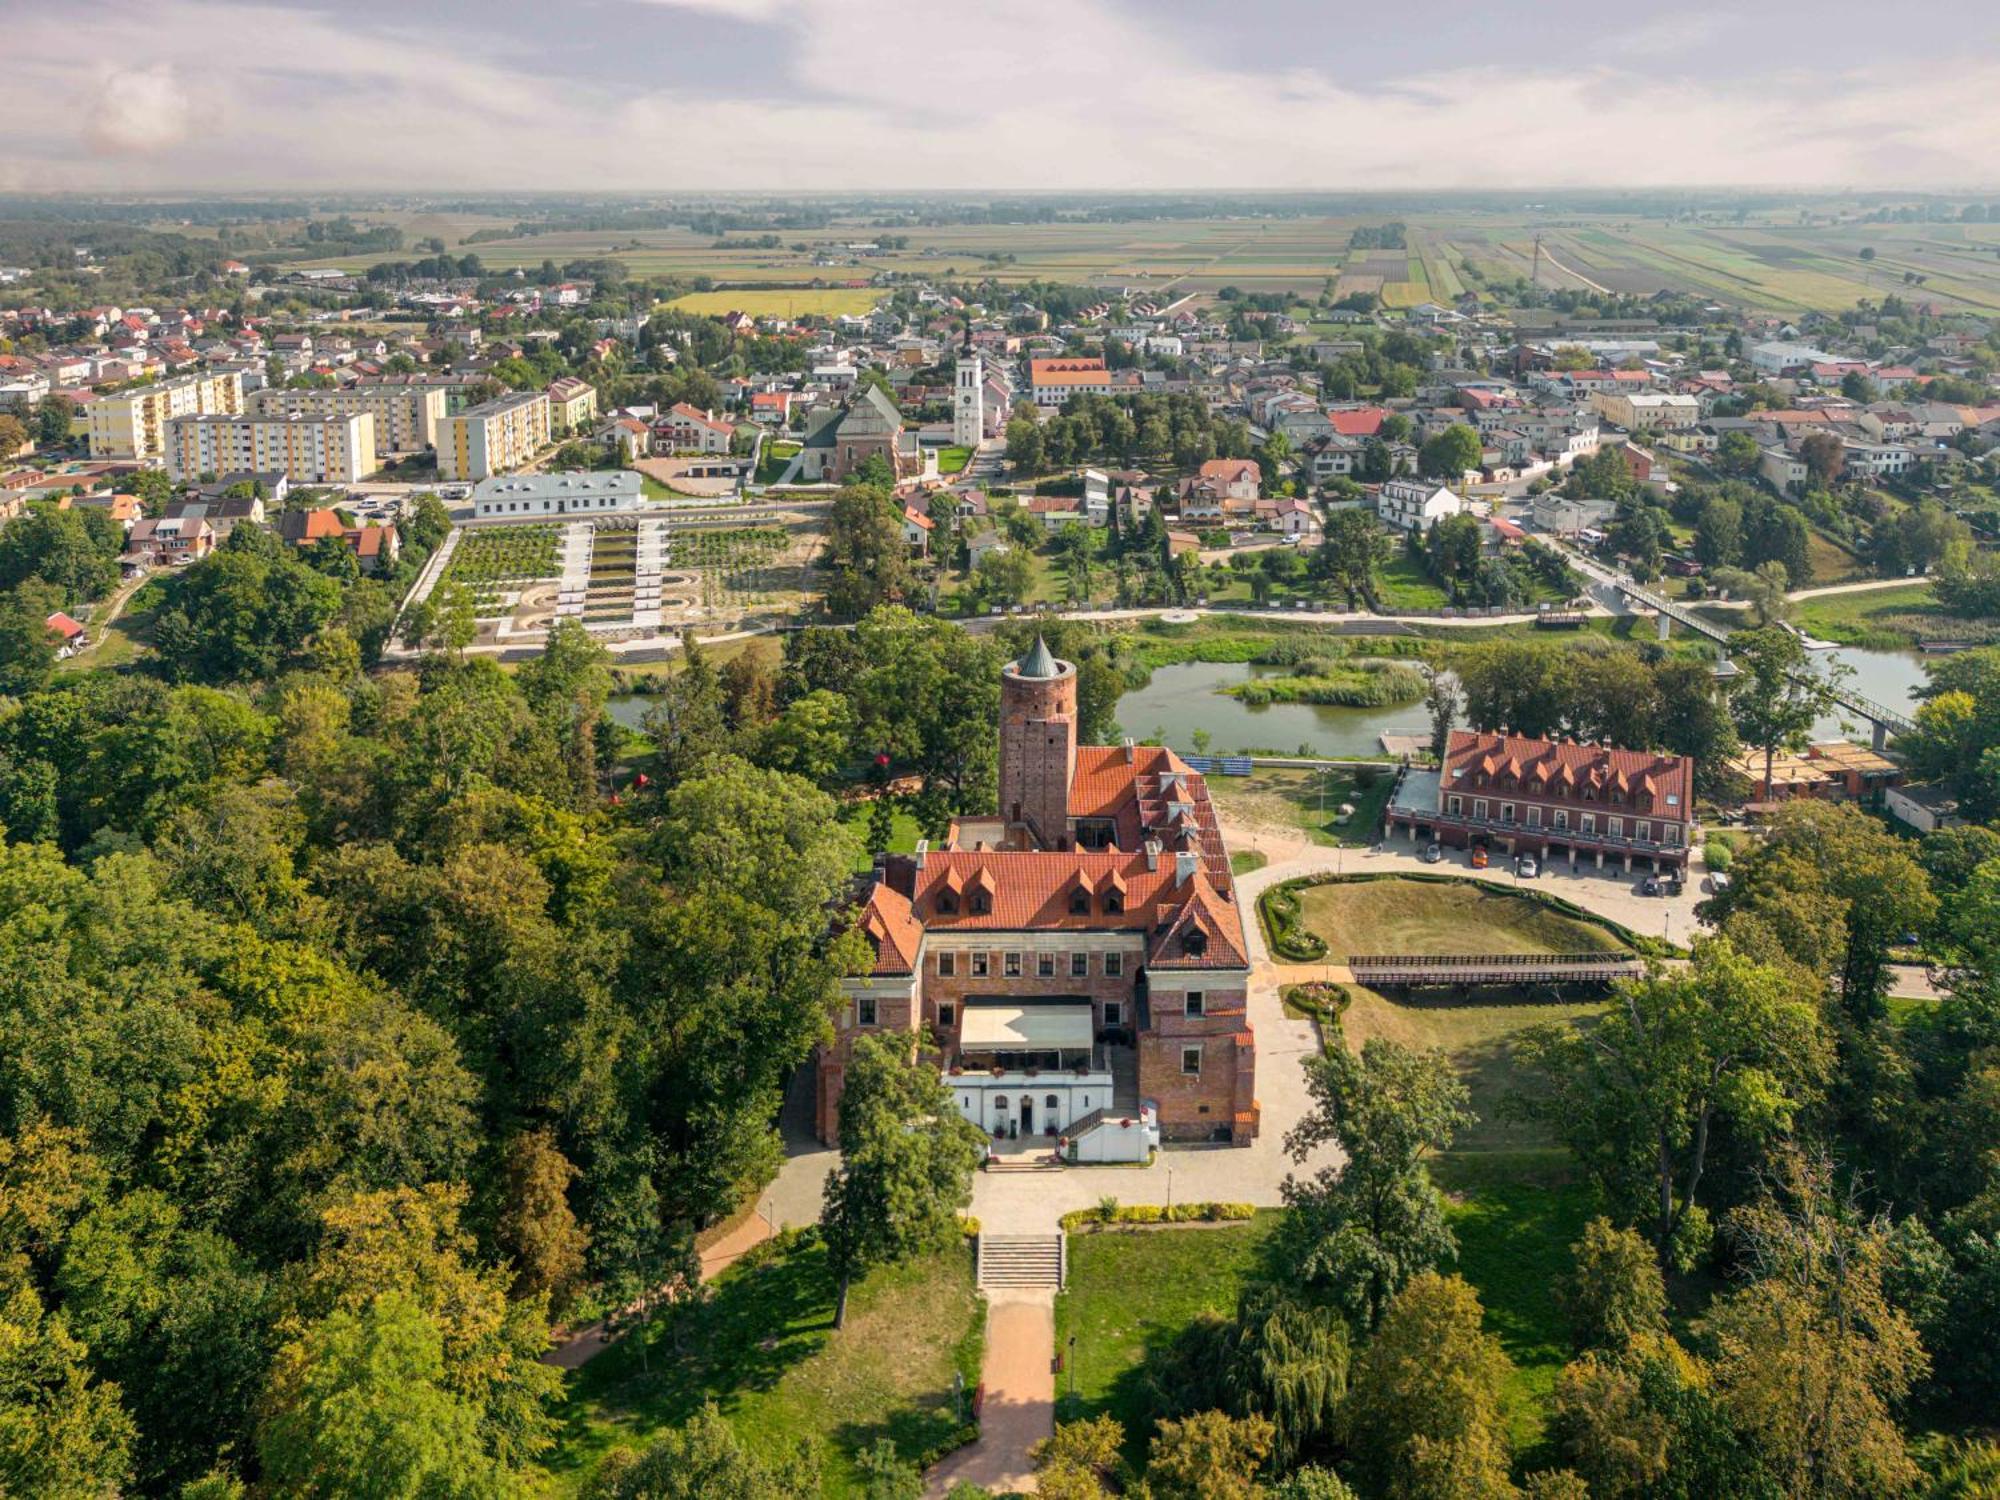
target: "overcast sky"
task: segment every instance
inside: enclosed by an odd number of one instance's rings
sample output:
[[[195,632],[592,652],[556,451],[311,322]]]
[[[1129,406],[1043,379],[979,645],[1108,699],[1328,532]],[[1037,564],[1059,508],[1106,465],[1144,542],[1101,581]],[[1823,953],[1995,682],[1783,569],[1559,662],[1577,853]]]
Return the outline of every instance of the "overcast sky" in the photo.
[[[0,0],[0,53],[7,61],[10,142],[0,153],[0,188],[25,189],[1060,189],[1127,188],[1356,189],[1616,185],[1990,188],[2000,183],[2000,7],[1987,0],[1739,0],[1710,7],[1614,7],[1568,0],[672,0]]]

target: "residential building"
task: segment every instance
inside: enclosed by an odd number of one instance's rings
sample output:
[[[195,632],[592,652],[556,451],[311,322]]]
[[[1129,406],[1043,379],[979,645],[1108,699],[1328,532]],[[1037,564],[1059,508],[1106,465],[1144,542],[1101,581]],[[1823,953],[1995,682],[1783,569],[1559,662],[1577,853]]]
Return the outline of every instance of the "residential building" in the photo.
[[[1905,772],[1900,763],[1867,746],[1844,740],[1810,744],[1801,754],[1782,750],[1771,758],[1769,796],[1764,792],[1765,766],[1763,751],[1748,748],[1727,762],[1734,777],[1750,789],[1749,803],[1775,803],[1803,797],[1819,800],[1879,803],[1886,788],[1902,784]]]
[[[587,431],[593,427],[598,417],[598,393],[593,385],[577,377],[564,376],[551,383],[544,392],[549,397],[552,434],[564,436]]]
[[[1102,358],[1055,357],[1031,359],[1029,363],[1030,395],[1036,405],[1058,409],[1074,394],[1109,395],[1114,387],[1114,376]]]
[[[1531,508],[1536,528],[1555,534],[1571,536],[1584,531],[1602,529],[1615,517],[1616,507],[1613,501],[1569,497],[1552,490],[1533,497]]]
[[[298,414],[315,417],[343,417],[364,413],[371,417],[378,455],[413,453],[434,447],[438,426],[446,414],[448,402],[445,389],[438,386],[359,384],[351,386],[314,389],[268,388],[252,392],[245,401],[247,411],[269,415]]]
[[[1396,478],[1384,482],[1377,496],[1377,516],[1384,524],[1406,531],[1428,532],[1440,519],[1461,513],[1466,503],[1457,493],[1433,481],[1417,478]]]
[[[736,430],[733,423],[715,416],[712,412],[681,403],[669,408],[655,419],[652,428],[653,447],[656,452],[728,453]]]
[[[475,487],[472,497],[475,520],[526,520],[531,518],[634,512],[643,506],[643,476],[634,469],[506,476],[486,479]]]
[[[1917,832],[1924,833],[1960,826],[1964,820],[1960,814],[1958,801],[1940,784],[1892,786],[1884,793],[1884,807],[1887,812]]]
[[[1605,420],[1631,431],[1641,430],[1666,431],[1695,426],[1702,418],[1700,402],[1694,396],[1611,390],[1592,392],[1589,399],[1592,407]]]
[[[243,409],[242,378],[234,372],[186,376],[94,397],[88,407],[88,439],[91,456],[126,459],[149,464],[165,461],[168,423],[176,417],[240,413]]]
[[[883,857],[853,920],[873,951],[869,972],[844,983],[846,999],[817,1065],[817,1126],[822,1139],[835,1139],[845,1070],[857,1037],[888,1033],[919,1049],[930,1038],[960,1114],[998,1139],[1056,1144],[1087,1134],[1109,1114],[1138,1118],[1142,1100],[1155,1102],[1165,1138],[1248,1144],[1258,1133],[1254,1038],[1247,1014],[1248,949],[1226,848],[1203,780],[1165,747],[1079,747],[1076,668],[1038,642],[1002,673],[999,815],[955,819],[943,848]]]
[[[313,416],[288,412],[201,415],[176,418],[168,422],[166,462],[170,477],[182,482],[233,472],[281,472],[294,484],[328,484],[354,482],[379,469],[372,414],[362,411],[344,416]]]
[[[149,566],[177,566],[195,561],[211,552],[215,544],[214,530],[205,519],[184,517],[180,518],[147,518],[136,522],[127,537],[125,552],[127,561]]]
[[[1400,834],[1457,848],[1487,847],[1507,856],[1531,852],[1546,861],[1564,857],[1573,869],[1581,859],[1602,868],[1608,856],[1631,872],[1636,862],[1654,871],[1684,870],[1696,828],[1693,812],[1693,761],[1691,757],[1468,730],[1453,730],[1439,770],[1404,769],[1385,812],[1385,838]]]
[[[440,426],[437,450],[439,476],[448,481],[479,481],[525,464],[551,441],[550,403],[545,393],[536,391],[510,394],[446,417]]]

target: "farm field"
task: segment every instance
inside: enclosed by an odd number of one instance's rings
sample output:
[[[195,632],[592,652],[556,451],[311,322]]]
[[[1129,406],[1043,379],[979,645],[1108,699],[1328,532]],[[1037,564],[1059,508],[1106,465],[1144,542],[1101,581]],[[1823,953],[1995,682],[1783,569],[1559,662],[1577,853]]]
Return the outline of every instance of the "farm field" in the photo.
[[[822,230],[787,232],[778,248],[750,248],[684,229],[562,231],[466,244],[465,236],[506,226],[493,218],[440,211],[365,216],[401,226],[411,244],[432,233],[499,270],[595,258],[617,258],[636,276],[712,277],[718,290],[693,294],[696,309],[770,311],[809,310],[804,298],[826,299],[818,310],[841,310],[876,293],[840,283],[865,282],[879,272],[1020,282],[1043,279],[1160,294],[1212,293],[1231,284],[1247,292],[1373,292],[1394,308],[1452,299],[1492,278],[1536,275],[1534,240],[1543,239],[1539,276],[1544,286],[1648,295],[1667,288],[1709,298],[1726,305],[1774,311],[1835,310],[1918,286],[1925,299],[1980,312],[2000,311],[2000,224],[1801,223],[1797,205],[1729,220],[1675,221],[1559,210],[1411,209],[1386,202],[1363,213],[1290,218],[1244,215],[1153,221],[936,224],[908,228],[908,248],[815,266],[810,246],[870,237],[870,225],[837,220]],[[1354,229],[1393,220],[1407,224],[1404,249],[1348,249]],[[286,263],[354,269],[419,253],[407,250]],[[746,307],[745,289],[764,289],[778,302]]]
[[[866,288],[790,288],[763,290],[733,290],[688,293],[668,305],[682,311],[707,315],[738,311],[754,316],[780,316],[790,318],[808,314],[821,316],[858,315],[870,312],[882,299],[883,294]]]

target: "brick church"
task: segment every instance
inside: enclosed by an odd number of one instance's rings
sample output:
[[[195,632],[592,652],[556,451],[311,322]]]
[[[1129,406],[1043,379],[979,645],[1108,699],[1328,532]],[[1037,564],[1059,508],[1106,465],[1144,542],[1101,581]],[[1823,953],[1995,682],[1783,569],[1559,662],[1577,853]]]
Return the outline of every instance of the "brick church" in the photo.
[[[1254,1041],[1247,1014],[1248,952],[1230,864],[1203,778],[1166,748],[1078,746],[1076,666],[1057,660],[1039,638],[1032,649],[1002,670],[998,816],[955,819],[943,847],[882,857],[856,920],[875,951],[871,973],[849,980],[834,1039],[818,1059],[817,1126],[823,1140],[834,1139],[847,1056],[856,1035],[873,1030],[906,1034],[944,1069],[961,1112],[1001,1143],[1046,1150],[1117,1121],[1144,1119],[1164,1140],[1250,1142],[1258,1132]]]

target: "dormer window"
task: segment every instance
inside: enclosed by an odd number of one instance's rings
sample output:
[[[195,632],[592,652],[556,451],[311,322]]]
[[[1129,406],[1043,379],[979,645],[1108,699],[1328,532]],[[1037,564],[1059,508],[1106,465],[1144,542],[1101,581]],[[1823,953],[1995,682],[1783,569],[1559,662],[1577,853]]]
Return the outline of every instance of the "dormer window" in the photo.
[[[990,898],[983,892],[973,892],[969,900],[969,912],[974,915],[985,915],[990,913]]]
[[[1107,894],[1104,900],[1104,909],[1109,914],[1119,914],[1123,912],[1122,896],[1114,891]]]
[[[1073,915],[1089,915],[1090,903],[1089,891],[1079,887],[1072,891],[1069,902],[1069,912]]]
[[[949,891],[940,891],[935,899],[935,910],[942,915],[955,915],[958,910],[958,903],[957,896]]]
[[[1191,928],[1182,935],[1180,942],[1182,953],[1188,956],[1200,956],[1205,954],[1208,944],[1207,934],[1197,928]]]

